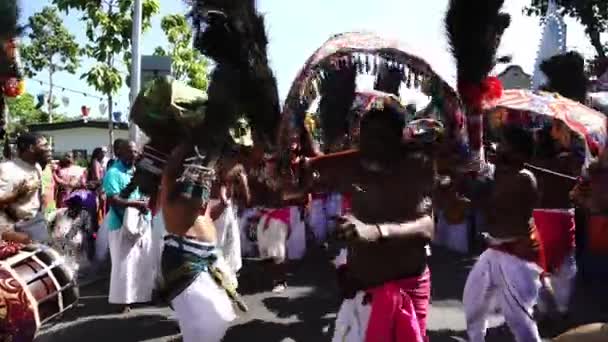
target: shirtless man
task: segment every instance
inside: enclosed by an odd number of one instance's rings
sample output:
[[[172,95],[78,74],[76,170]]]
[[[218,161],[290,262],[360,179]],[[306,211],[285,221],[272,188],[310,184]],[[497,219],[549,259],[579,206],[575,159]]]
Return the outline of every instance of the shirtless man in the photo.
[[[550,287],[556,307],[552,309],[544,296],[539,297],[539,308],[541,312],[547,314],[554,310],[562,316],[567,313],[569,302],[577,271],[575,256],[575,210],[568,194],[575,184],[573,179],[545,172],[533,170],[537,178],[540,195],[539,205],[534,211],[533,217],[542,243],[545,256],[545,262],[544,267],[550,276],[546,279],[550,281]],[[547,145],[547,152],[543,155],[537,155],[531,164],[568,176],[575,177],[580,176],[585,156],[577,156],[576,151],[572,151],[572,138],[570,129],[561,122],[556,120],[545,136]]]
[[[498,147],[493,189],[482,208],[486,224],[486,236],[489,247],[481,256],[469,274],[465,287],[463,298],[467,323],[467,332],[471,342],[484,342],[488,316],[495,298],[517,342],[528,342],[541,341],[537,326],[532,316],[532,308],[536,304],[540,283],[541,265],[539,244],[536,229],[532,220],[532,212],[538,203],[538,193],[536,180],[533,174],[524,168],[524,163],[529,161],[532,156],[533,144],[532,136],[527,132],[517,127],[509,127],[504,129],[503,140]]]
[[[205,341],[218,342],[223,338],[230,324],[236,317],[230,300],[235,293],[215,264],[218,257],[217,243],[218,239],[217,232],[210,215],[211,207],[199,198],[191,199],[183,198],[177,193],[176,180],[182,172],[182,164],[190,149],[183,145],[175,149],[167,162],[161,182],[160,197],[161,208],[167,233],[162,256],[162,270],[164,281],[164,296],[171,304],[176,313],[184,341],[189,342],[200,341],[203,337]]]
[[[427,247],[433,236],[434,225],[431,209],[431,195],[434,182],[434,168],[432,159],[423,146],[413,147],[414,143],[403,145],[404,118],[387,104],[383,109],[373,109],[363,118],[360,128],[361,139],[358,152],[352,153],[343,160],[329,160],[326,165],[317,164],[313,161],[310,166],[315,174],[313,188],[352,193],[352,213],[338,218],[337,236],[347,244],[346,264],[339,268],[339,282],[345,300],[338,314],[333,341],[427,341],[426,320],[430,294],[430,274],[427,264]]]

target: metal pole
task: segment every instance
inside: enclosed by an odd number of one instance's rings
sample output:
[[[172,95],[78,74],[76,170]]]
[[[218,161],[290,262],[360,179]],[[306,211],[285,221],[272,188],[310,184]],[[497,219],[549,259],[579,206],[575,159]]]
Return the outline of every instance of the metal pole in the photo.
[[[142,31],[142,0],[134,0],[132,37],[132,55],[130,91],[130,107],[132,108],[136,98],[139,93],[141,85],[141,51],[140,42]],[[131,121],[129,132],[129,138],[137,144],[139,144],[140,135],[139,128]]]

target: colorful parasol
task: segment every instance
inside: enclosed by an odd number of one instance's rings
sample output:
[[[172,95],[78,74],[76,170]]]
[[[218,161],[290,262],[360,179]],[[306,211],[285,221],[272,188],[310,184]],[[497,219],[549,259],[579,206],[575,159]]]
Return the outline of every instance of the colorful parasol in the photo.
[[[495,103],[495,107],[509,109],[527,113],[561,121],[570,129],[581,137],[584,138],[590,151],[594,154],[601,152],[606,147],[607,133],[607,120],[605,115],[580,103],[561,96],[558,94],[539,91],[523,90],[508,90],[504,91],[503,96]],[[536,120],[530,120],[531,124]]]
[[[315,120],[313,137],[321,137],[325,146],[340,146],[344,139],[341,131],[348,128],[344,135],[352,136],[357,130],[361,112],[365,112],[374,99],[383,98],[394,92],[380,87],[378,83],[387,69],[397,74],[398,87],[421,93],[431,99],[426,111],[434,115],[433,119],[440,120],[446,128],[446,133],[456,142],[463,144],[463,150],[468,150],[460,99],[450,83],[455,83],[454,78],[438,72],[422,54],[412,52],[412,48],[395,39],[388,39],[369,32],[348,32],[333,36],[310,56],[292,84],[284,105],[281,132],[282,137],[290,136],[293,131],[298,136],[302,127],[311,128],[311,113]],[[354,72],[358,75],[370,75],[376,78],[375,91],[357,92],[352,85],[349,76]],[[325,102],[326,106],[321,106],[318,102],[326,96],[345,100],[341,101]],[[404,114],[408,112],[402,104]],[[415,118],[411,116],[407,121]]]

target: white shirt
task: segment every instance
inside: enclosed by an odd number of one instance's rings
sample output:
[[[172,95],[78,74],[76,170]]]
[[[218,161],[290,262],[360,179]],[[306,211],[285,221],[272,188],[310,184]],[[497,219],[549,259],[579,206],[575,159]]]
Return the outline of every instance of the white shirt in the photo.
[[[37,182],[41,187],[41,182],[42,170],[38,164],[32,165],[18,158],[0,163],[0,196],[5,196],[11,193],[22,183],[27,180],[29,182]],[[9,207],[19,220],[29,220],[37,216],[41,211],[41,196],[40,191],[35,191],[29,195],[22,197],[12,204]],[[0,210],[0,225],[16,223],[8,216],[7,217],[5,210]]]

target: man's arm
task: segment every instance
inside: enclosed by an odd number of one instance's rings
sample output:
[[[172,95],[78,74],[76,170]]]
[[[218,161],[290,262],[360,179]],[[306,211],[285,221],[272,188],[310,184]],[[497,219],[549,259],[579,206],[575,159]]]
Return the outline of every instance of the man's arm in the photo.
[[[107,198],[108,202],[111,206],[114,206],[124,208],[129,208],[127,207],[136,208],[142,210],[146,209],[148,204],[144,201],[138,200],[131,200],[123,198],[118,195],[113,195],[115,196],[110,196]]]
[[[143,201],[139,200],[131,200],[127,198],[133,190],[133,184],[130,183],[127,187],[123,189],[117,176],[113,172],[109,172],[104,178],[103,183],[103,188],[106,193],[108,202],[109,205],[114,206],[121,208],[127,208],[129,207],[144,210],[147,208],[147,203]]]
[[[418,240],[426,242],[431,242],[434,236],[434,221],[432,216],[428,215],[416,220],[402,223],[387,223],[378,225],[378,230],[382,233],[381,238],[384,239],[399,239]]]
[[[227,189],[225,185],[220,185],[220,195],[218,200],[215,200],[209,204],[207,210],[212,221],[219,219],[229,204],[227,196]]]

